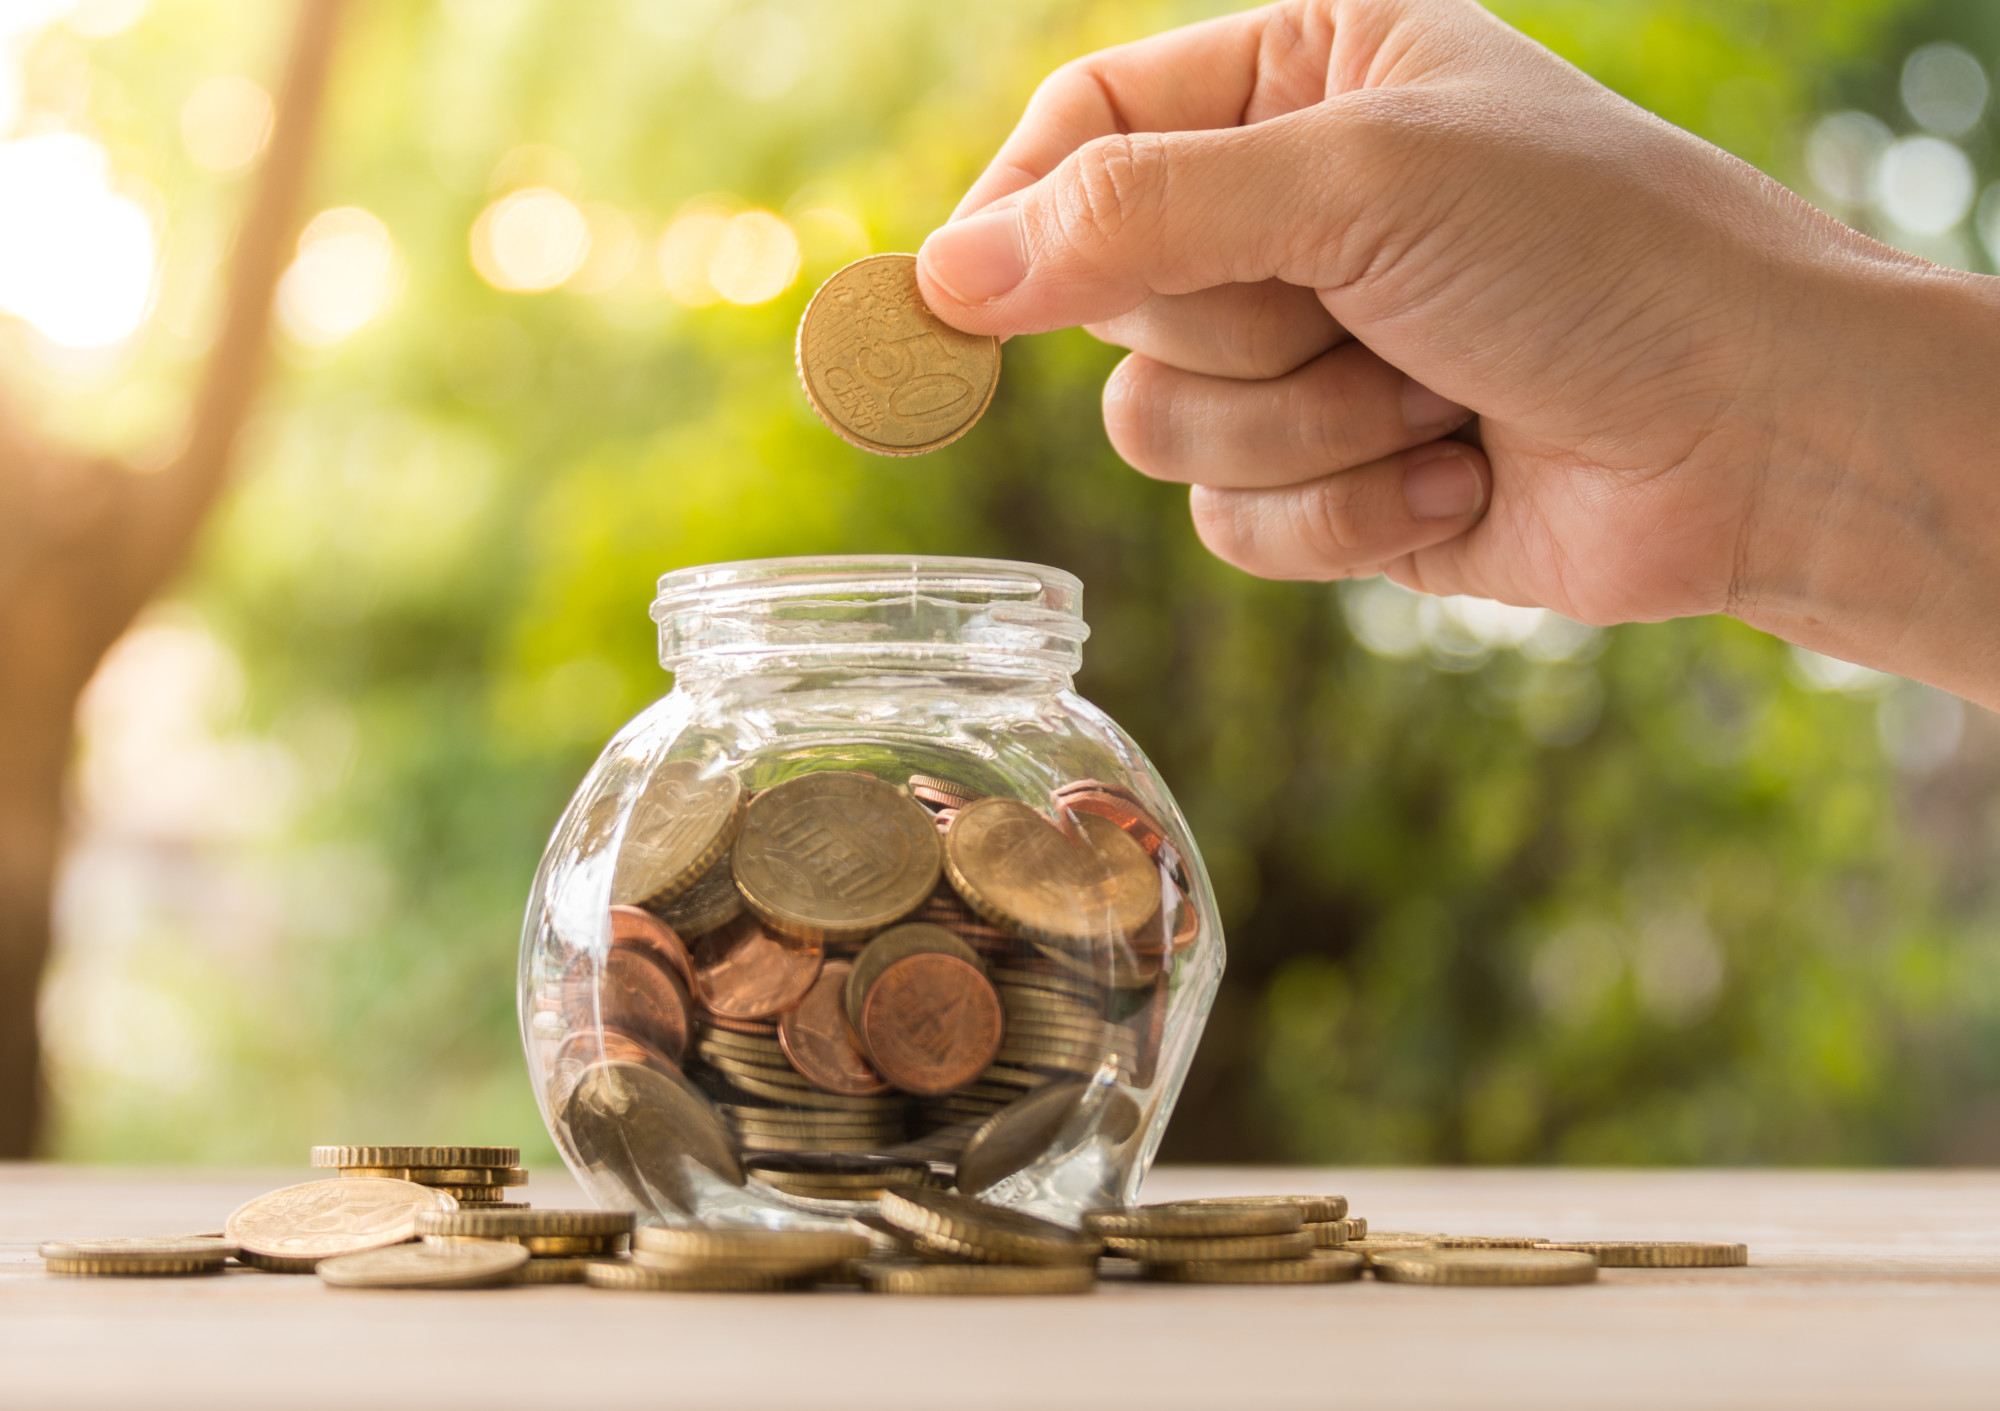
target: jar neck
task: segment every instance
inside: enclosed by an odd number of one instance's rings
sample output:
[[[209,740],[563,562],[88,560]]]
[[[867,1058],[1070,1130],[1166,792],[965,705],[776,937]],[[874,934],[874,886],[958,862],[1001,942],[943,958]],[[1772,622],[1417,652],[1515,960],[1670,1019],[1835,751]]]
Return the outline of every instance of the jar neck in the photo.
[[[678,658],[675,672],[677,689],[703,695],[722,693],[757,696],[872,690],[906,693],[946,692],[964,696],[1044,696],[1072,690],[1072,675],[1036,658],[1007,658],[998,654],[943,651],[876,652],[791,652],[745,649],[698,653]]]

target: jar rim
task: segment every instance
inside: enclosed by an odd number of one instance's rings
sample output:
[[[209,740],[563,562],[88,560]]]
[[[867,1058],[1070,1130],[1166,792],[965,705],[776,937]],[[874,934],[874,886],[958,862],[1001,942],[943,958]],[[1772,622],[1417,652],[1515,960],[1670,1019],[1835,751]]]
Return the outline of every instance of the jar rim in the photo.
[[[1081,614],[1082,582],[1066,570],[1028,562],[991,558],[897,554],[756,558],[683,568],[662,575],[649,615],[659,626],[661,664],[677,673],[693,661],[759,655],[860,658],[881,665],[913,665],[925,660],[978,658],[984,665],[1066,675],[1076,670],[1089,629]]]

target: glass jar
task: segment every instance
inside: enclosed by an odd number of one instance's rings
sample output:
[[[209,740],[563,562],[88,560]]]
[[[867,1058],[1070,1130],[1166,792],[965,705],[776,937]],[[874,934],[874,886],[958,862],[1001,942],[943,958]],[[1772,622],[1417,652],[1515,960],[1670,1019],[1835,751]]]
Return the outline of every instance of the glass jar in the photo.
[[[1223,970],[1223,942],[1208,880],[1180,812],[1135,743],[1071,687],[1086,634],[1079,581],[1061,570],[998,560],[871,557],[751,561],[665,575],[652,611],[674,687],[614,737],[577,791],[541,861],[527,912],[518,982],[527,1062],[545,1120],[572,1171],[600,1204],[678,1222],[811,1226],[861,1213],[885,1188],[929,1183],[1075,1225],[1084,1209],[1130,1202],[1157,1148]]]

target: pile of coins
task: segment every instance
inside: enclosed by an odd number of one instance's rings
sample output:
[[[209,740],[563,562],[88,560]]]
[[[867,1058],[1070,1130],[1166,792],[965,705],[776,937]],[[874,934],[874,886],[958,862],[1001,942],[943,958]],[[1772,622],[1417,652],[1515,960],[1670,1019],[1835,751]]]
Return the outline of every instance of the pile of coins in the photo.
[[[659,767],[633,812],[614,874],[608,951],[582,954],[537,989],[530,1033],[544,1046],[552,1106],[585,1162],[610,1169],[631,1190],[679,1191],[688,1157],[713,1174],[803,1200],[869,1201],[888,1191],[942,1183],[975,1194],[1032,1164],[1082,1111],[1102,1141],[1122,1144],[1140,1128],[1141,1107],[1124,1089],[1151,1086],[1159,1063],[1175,962],[1200,934],[1187,874],[1163,827],[1128,789],[1088,778],[1054,790],[1049,811],[920,772],[896,783],[854,768],[817,768],[750,793],[735,776],[681,760]]]
[[[1337,1194],[1219,1197],[1089,1212],[1078,1230],[941,1189],[910,1185],[884,1189],[873,1212],[825,1229],[639,1226],[627,1212],[532,1209],[516,1203],[460,1205],[447,1190],[395,1176],[346,1175],[261,1195],[230,1215],[222,1235],[56,1242],[40,1247],[49,1273],[103,1278],[217,1275],[232,1261],[276,1274],[317,1272],[326,1285],[343,1288],[456,1289],[567,1282],[630,1292],[787,1292],[842,1286],[891,1295],[1052,1295],[1090,1292],[1102,1278],[1184,1284],[1298,1285],[1352,1282],[1371,1272],[1383,1281],[1439,1286],[1532,1286],[1589,1282],[1600,1269],[1730,1268],[1748,1263],[1743,1245],[1693,1242],[1556,1242],[1520,1237],[1369,1232]],[[363,1151],[370,1170],[444,1171],[516,1169],[518,1156],[503,1148],[317,1148],[332,1163]]]

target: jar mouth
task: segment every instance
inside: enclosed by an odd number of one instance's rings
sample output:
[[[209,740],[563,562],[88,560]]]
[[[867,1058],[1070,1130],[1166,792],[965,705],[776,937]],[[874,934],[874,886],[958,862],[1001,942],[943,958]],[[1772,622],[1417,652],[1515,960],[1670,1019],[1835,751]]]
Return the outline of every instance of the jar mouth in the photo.
[[[1074,575],[1055,567],[998,559],[896,555],[855,555],[747,560],[680,569],[661,576],[650,616],[659,626],[661,665],[676,674],[711,664],[741,669],[765,664],[759,659],[915,671],[955,669],[1067,677],[1077,669],[1089,630],[1081,615],[1082,584]]]

